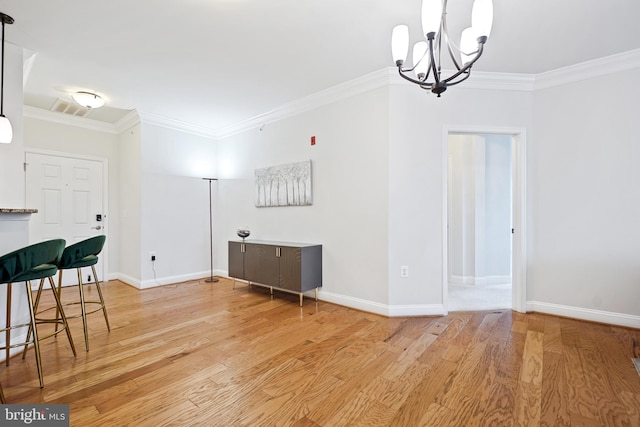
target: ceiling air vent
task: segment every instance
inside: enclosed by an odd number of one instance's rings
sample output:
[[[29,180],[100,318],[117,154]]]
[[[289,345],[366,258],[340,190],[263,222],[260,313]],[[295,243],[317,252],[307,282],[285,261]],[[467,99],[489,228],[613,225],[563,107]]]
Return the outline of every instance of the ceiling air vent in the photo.
[[[58,112],[65,114],[81,117],[86,117],[91,110],[74,102],[61,99],[57,99],[53,106],[52,105],[51,111]]]

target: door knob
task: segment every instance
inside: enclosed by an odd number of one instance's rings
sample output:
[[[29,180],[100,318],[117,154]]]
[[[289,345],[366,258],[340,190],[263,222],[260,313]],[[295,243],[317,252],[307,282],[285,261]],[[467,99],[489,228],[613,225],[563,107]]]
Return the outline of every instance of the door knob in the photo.
[[[95,227],[92,227],[92,229],[101,230],[102,228],[103,227],[99,225]]]

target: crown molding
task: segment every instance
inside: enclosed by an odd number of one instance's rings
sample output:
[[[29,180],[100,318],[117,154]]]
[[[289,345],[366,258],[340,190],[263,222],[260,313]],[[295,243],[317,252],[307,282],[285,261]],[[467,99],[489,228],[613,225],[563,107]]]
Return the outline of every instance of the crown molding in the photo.
[[[219,129],[213,129],[188,123],[152,113],[134,110],[115,124],[106,123],[90,119],[71,116],[27,106],[24,106],[24,116],[104,132],[117,134],[140,122],[218,140],[274,122],[379,88],[412,84],[398,76],[396,67],[388,67],[357,78],[279,106],[267,112]],[[528,91],[535,91],[633,69],[640,68],[640,49],[626,52],[535,75],[531,74],[497,73],[475,71],[464,84],[464,88],[495,90]]]
[[[23,115],[25,117],[76,127],[113,134],[116,134],[120,132],[113,124],[86,118],[78,117],[33,107],[29,106],[23,105]]]
[[[532,91],[534,88],[535,75],[529,74],[505,73],[473,71],[469,77],[460,88],[471,89],[503,90]],[[415,87],[415,84],[408,81],[398,75],[397,68],[390,66],[390,85],[397,86],[410,86]],[[451,75],[456,72],[452,70],[442,70],[443,75]]]
[[[129,129],[139,123],[140,123],[140,117],[137,110],[131,110],[129,113],[115,123],[114,126],[118,132],[116,133],[121,133]]]
[[[585,80],[604,76],[633,69],[640,68],[640,49],[629,51],[581,63],[536,75],[534,87],[535,91],[554,87]]]
[[[215,130],[205,127],[188,123],[153,113],[142,111],[137,111],[138,114],[142,123],[179,131],[199,136],[216,139],[218,138]]]
[[[388,69],[382,69],[362,76],[285,104],[279,106],[272,110],[237,123],[233,125],[222,128],[215,134],[218,139],[225,138],[248,130],[258,128],[266,123],[274,122],[344,99],[369,91],[387,86],[390,82],[391,75]]]

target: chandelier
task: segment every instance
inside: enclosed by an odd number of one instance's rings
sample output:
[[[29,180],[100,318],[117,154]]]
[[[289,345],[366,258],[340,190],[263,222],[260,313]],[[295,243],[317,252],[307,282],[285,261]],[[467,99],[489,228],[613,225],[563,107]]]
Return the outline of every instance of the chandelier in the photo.
[[[401,77],[439,96],[450,86],[456,85],[469,78],[472,67],[482,54],[484,46],[490,34],[493,18],[493,5],[492,0],[475,0],[472,9],[472,26],[462,31],[459,44],[455,44],[448,34],[446,15],[447,0],[423,0],[422,7],[422,29],[427,41],[418,41],[413,47],[411,67],[404,67],[409,47],[409,29],[407,25],[397,25],[392,31],[392,55]],[[449,57],[455,69],[448,77],[442,76],[442,56]]]

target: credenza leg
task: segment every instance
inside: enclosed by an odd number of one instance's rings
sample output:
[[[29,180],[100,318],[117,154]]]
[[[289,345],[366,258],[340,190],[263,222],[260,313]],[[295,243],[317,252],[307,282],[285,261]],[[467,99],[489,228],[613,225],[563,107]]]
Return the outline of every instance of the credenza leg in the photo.
[[[315,288],[315,301],[318,302],[318,288]]]
[[[235,277],[234,279],[233,277],[233,289],[235,289],[236,281]]]
[[[300,303],[300,307],[304,306],[303,305],[303,293],[300,293],[299,295]]]

